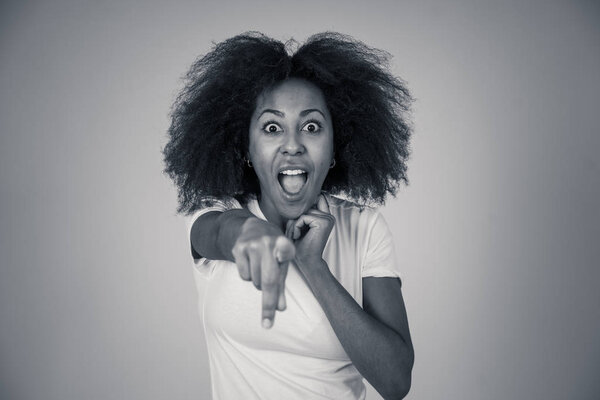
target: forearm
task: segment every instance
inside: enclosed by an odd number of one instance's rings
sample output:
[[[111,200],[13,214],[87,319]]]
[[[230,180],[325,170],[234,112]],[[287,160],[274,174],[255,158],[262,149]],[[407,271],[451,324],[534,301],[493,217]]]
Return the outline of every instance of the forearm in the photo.
[[[195,251],[204,257],[216,260],[225,260],[234,261],[231,251],[242,229],[243,224],[249,218],[256,218],[246,209],[233,209],[222,212],[210,212],[201,216],[194,222],[191,232],[191,243]]]
[[[304,273],[308,283],[328,318],[339,340],[358,371],[387,399],[404,397],[409,390],[413,360],[412,344],[403,339],[400,334],[371,316],[360,307],[352,297],[331,273],[325,264],[324,268],[311,268],[309,273]]]

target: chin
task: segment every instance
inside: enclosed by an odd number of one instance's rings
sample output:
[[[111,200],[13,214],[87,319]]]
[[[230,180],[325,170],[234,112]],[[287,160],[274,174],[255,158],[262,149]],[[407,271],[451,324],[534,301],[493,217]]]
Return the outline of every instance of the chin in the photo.
[[[305,204],[305,202],[301,202],[292,206],[290,205],[285,205],[278,210],[280,215],[285,219],[289,220],[290,219],[296,219],[305,213],[308,209],[312,208],[310,204]]]
[[[316,190],[307,185],[297,194],[288,193],[280,186],[278,187],[279,201],[278,213],[285,219],[295,219],[310,209],[315,203],[320,192],[320,190]]]

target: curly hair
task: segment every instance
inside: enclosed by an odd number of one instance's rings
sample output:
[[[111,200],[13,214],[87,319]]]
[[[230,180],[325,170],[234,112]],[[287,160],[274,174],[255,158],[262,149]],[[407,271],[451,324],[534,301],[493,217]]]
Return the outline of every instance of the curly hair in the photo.
[[[369,47],[346,35],[329,32],[313,35],[294,52],[288,50],[296,44],[292,39],[285,44],[257,32],[248,32],[216,44],[212,51],[195,61],[185,77],[186,85],[177,98],[171,111],[172,122],[168,131],[169,140],[163,151],[166,173],[173,179],[178,189],[179,213],[190,213],[201,207],[209,206],[217,199],[235,198],[241,201],[260,194],[258,179],[253,169],[246,166],[244,158],[248,151],[250,121],[258,96],[276,83],[289,78],[299,78],[312,82],[322,91],[332,118],[336,167],[330,170],[322,188],[332,194],[342,194],[359,203],[384,203],[387,194],[395,195],[400,182],[408,183],[406,175],[411,127],[406,117],[412,99],[404,83],[388,71],[389,53]]]

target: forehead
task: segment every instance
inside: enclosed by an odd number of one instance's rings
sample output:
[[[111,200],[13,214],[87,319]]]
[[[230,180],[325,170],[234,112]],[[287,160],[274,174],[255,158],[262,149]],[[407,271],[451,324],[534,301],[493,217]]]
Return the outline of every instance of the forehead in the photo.
[[[293,78],[280,82],[266,90],[257,98],[256,113],[264,109],[274,109],[285,112],[287,110],[291,112],[295,110],[303,110],[311,108],[315,108],[319,109],[325,113],[327,112],[327,106],[322,92],[317,86],[310,82],[302,79]]]

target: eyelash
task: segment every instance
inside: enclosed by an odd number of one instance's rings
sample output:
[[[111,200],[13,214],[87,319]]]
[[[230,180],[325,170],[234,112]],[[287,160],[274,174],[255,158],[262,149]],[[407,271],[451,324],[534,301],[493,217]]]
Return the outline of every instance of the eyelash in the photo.
[[[279,125],[276,121],[271,120],[264,122],[262,130],[267,134],[272,135],[273,135],[277,134],[282,131],[281,127]],[[275,125],[280,129],[277,131],[273,132],[269,132],[266,128],[270,125]]]
[[[302,129],[304,132],[304,128],[311,123],[316,125],[318,128],[315,132],[305,131],[308,132],[310,134],[317,134],[321,131],[322,127],[322,125],[319,121],[315,120],[309,120],[303,125]]]
[[[304,123],[301,130],[309,133],[310,134],[318,134],[322,129],[322,124],[317,120],[312,119],[314,120],[309,120]],[[271,120],[264,122],[262,129],[266,134],[273,135],[277,134],[283,130],[281,128],[277,121]],[[312,132],[309,131],[304,129],[307,125],[311,124],[311,123],[316,125],[318,128],[316,131]],[[275,125],[280,129],[277,131],[273,132],[269,132],[266,128],[270,125]]]

